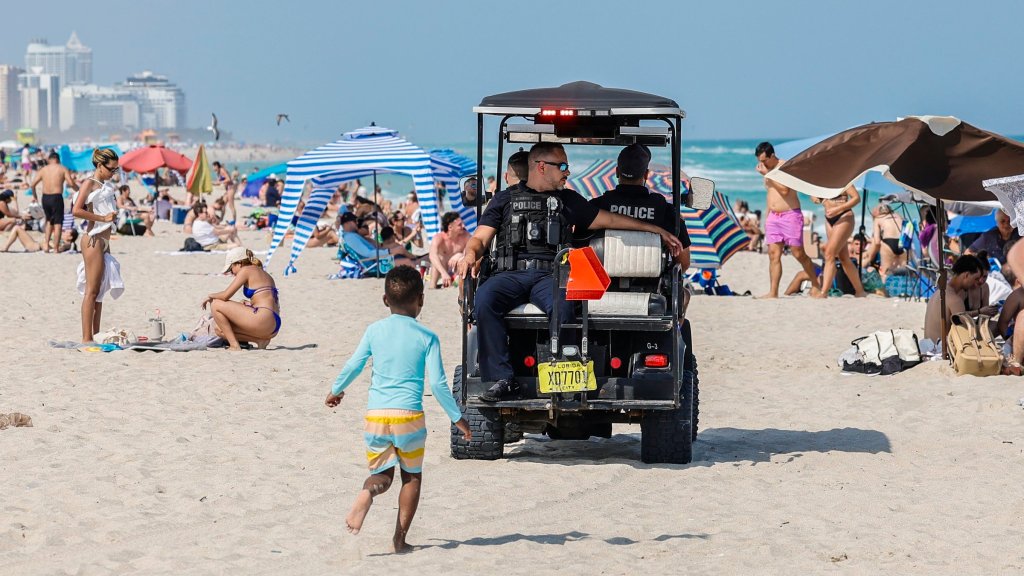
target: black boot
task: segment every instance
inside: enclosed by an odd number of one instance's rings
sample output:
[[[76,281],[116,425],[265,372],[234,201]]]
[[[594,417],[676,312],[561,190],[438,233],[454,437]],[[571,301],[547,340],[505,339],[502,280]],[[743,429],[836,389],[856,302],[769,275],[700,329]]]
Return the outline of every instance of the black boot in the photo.
[[[499,380],[493,386],[483,393],[479,395],[479,399],[484,402],[491,403],[497,402],[501,400],[506,400],[517,399],[521,397],[520,393],[521,389],[520,385],[514,380]]]

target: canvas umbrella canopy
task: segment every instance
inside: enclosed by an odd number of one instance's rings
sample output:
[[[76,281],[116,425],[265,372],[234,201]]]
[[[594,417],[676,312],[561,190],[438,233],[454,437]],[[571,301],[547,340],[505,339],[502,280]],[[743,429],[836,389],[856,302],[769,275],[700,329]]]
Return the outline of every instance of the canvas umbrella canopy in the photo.
[[[766,177],[806,194],[822,198],[834,198],[859,177],[871,170],[881,170],[888,179],[905,188],[945,201],[984,201],[993,199],[993,194],[983,188],[983,180],[1024,175],[1024,144],[978,128],[953,117],[922,116],[904,118],[898,121],[873,123],[847,130],[824,140],[805,150],[771,172]]]
[[[994,193],[985,189],[984,181],[1024,175],[1024,144],[978,128],[953,117],[937,116],[905,117],[894,122],[873,123],[841,132],[809,148],[768,173],[766,177],[796,190],[821,198],[835,198],[857,178],[870,170],[881,170],[887,178],[909,190],[938,199],[937,224],[941,239],[945,225],[944,201],[985,201],[994,199]],[[946,310],[945,293],[947,270],[940,262],[939,289],[942,310]],[[942,314],[942,333],[944,338],[947,326]]]
[[[206,156],[205,145],[201,144],[198,150],[196,158],[193,164],[193,169],[187,180],[186,189],[197,197],[206,194],[212,193],[213,188],[211,174],[211,170]]]
[[[158,168],[166,167],[183,174],[189,171],[192,165],[192,160],[179,153],[159,145],[150,145],[130,151],[120,158],[120,165],[123,170],[141,173],[155,172]]]
[[[374,177],[379,173],[400,173],[412,178],[420,208],[422,222],[429,241],[440,229],[440,210],[434,191],[434,178],[430,155],[399,136],[397,131],[374,125],[343,134],[342,139],[323,145],[288,162],[285,183],[278,220],[275,226],[268,255],[268,262],[284,238],[300,201],[308,189],[305,207],[296,224],[289,262],[285,269],[286,274],[295,271],[294,263],[308,241],[319,217],[338,184],[360,178]],[[475,212],[470,216],[463,205],[456,185],[449,189],[449,200],[454,209],[463,215],[468,229],[475,229]]]

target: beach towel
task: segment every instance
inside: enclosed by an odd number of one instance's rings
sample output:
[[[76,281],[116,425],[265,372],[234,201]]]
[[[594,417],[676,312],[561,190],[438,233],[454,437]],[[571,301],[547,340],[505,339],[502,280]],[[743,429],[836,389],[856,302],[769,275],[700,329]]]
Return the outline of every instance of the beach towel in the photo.
[[[96,298],[96,302],[102,302],[106,294],[109,293],[113,299],[119,298],[124,291],[125,287],[120,272],[119,262],[110,254],[106,253],[104,256],[104,272],[100,290]],[[84,296],[86,288],[85,265],[82,261],[77,268],[77,287],[80,294]]]

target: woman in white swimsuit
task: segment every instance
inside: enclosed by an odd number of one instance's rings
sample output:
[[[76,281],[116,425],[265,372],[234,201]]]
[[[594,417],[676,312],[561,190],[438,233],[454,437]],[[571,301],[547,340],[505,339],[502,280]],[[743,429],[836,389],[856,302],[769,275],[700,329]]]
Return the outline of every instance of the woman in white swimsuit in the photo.
[[[112,149],[95,149],[91,158],[96,171],[81,187],[74,201],[73,216],[89,221],[82,247],[83,262],[79,269],[79,289],[83,296],[81,309],[82,329],[82,343],[91,343],[94,339],[94,334],[99,332],[102,309],[103,288],[110,290],[115,297],[120,294],[115,283],[120,284],[119,272],[116,268],[116,261],[109,257],[109,241],[114,221],[117,215],[117,187],[112,179],[119,171],[118,156]],[[107,271],[108,257],[113,261],[112,271]],[[117,279],[111,278],[110,274],[117,274]]]

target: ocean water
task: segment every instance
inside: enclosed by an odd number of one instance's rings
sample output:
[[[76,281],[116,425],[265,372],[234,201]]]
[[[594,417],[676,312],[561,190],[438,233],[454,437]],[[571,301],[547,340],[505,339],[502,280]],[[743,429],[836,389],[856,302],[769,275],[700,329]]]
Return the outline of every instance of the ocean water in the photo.
[[[761,140],[753,139],[731,140],[683,140],[682,163],[684,172],[690,176],[700,176],[715,181],[717,189],[729,199],[730,205],[738,200],[745,200],[752,210],[766,210],[766,194],[762,176],[754,170],[757,163],[753,150]],[[571,171],[581,171],[596,160],[615,159],[620,149],[614,147],[592,146],[569,146],[567,150]],[[383,187],[385,197],[401,202],[412,188],[412,180],[399,174],[383,173],[378,176],[378,183]],[[471,141],[459,142],[415,142],[424,149],[449,148],[474,159],[476,154],[475,143]],[[500,184],[501,173],[495,171],[497,150],[494,142],[488,142],[484,152],[484,176],[497,175]],[[824,232],[824,215],[822,206],[812,203],[810,197],[800,196],[802,208],[817,213],[816,228]],[[655,148],[653,152],[652,165],[670,166],[669,150]],[[271,165],[275,162],[252,163],[242,162],[229,164],[229,169],[236,166],[245,173]],[[506,158],[519,145],[506,145],[504,152]],[[873,198],[868,200],[871,206],[877,203],[877,199]],[[781,139],[773,142],[780,143],[786,140]],[[859,219],[860,212],[857,208],[856,213]],[[367,180],[364,185],[371,186]]]

